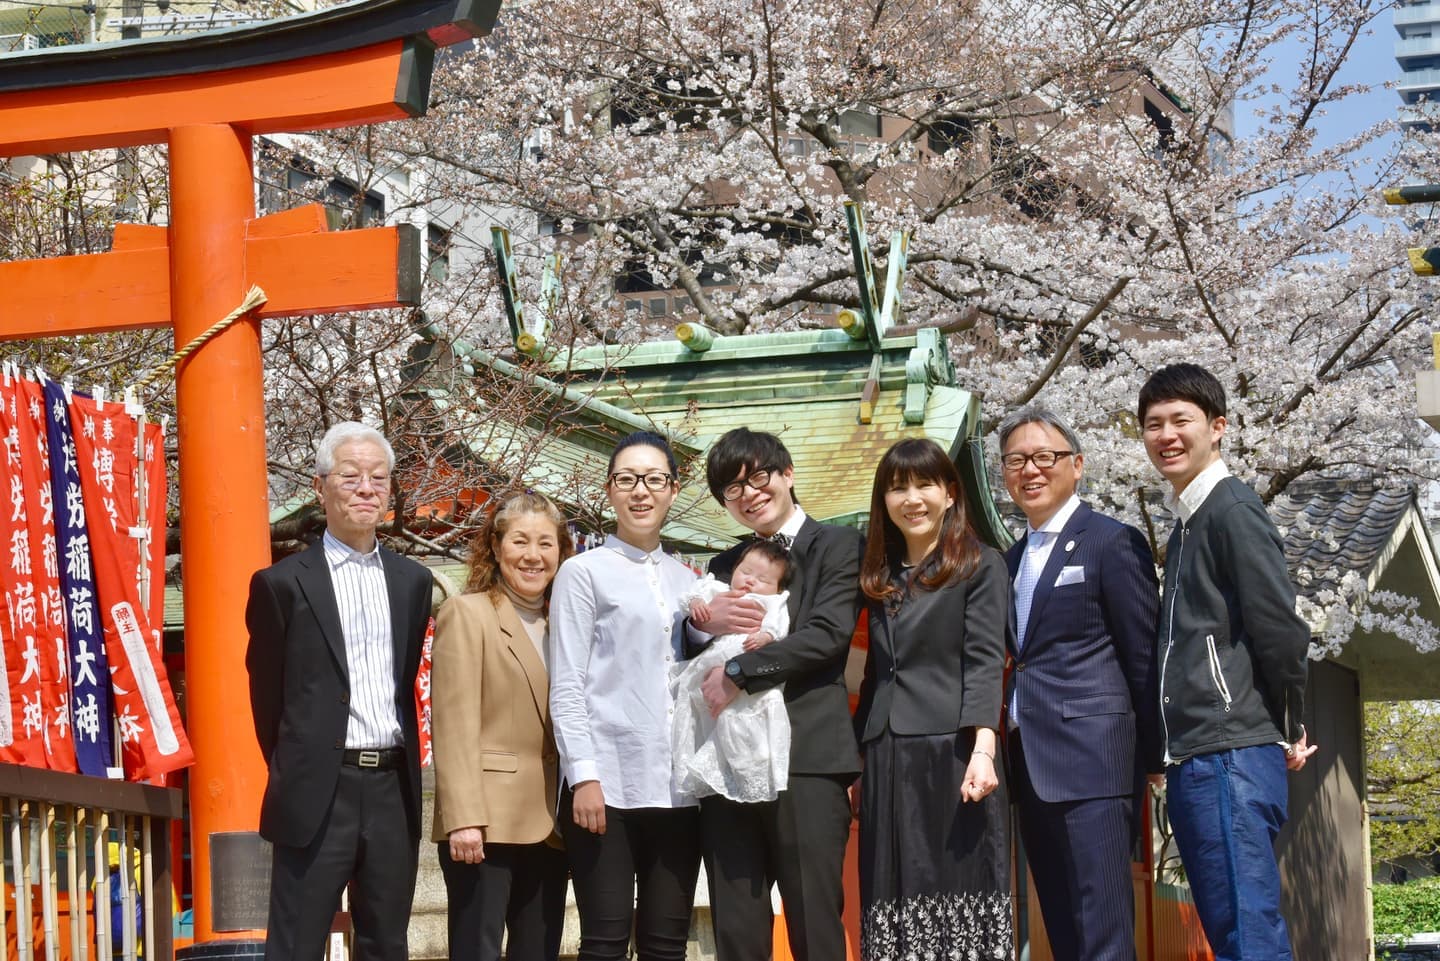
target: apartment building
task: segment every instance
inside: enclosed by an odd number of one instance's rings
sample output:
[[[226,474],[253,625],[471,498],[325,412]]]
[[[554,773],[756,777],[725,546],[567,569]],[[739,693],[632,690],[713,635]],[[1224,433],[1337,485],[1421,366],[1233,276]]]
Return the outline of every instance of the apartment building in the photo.
[[[1394,9],[1393,23],[1399,37],[1395,45],[1395,56],[1402,72],[1397,90],[1404,104],[1400,112],[1401,123],[1411,126],[1430,126],[1433,122],[1432,110],[1427,107],[1440,91],[1440,3],[1433,0],[1420,0],[1420,2],[1406,2]]]

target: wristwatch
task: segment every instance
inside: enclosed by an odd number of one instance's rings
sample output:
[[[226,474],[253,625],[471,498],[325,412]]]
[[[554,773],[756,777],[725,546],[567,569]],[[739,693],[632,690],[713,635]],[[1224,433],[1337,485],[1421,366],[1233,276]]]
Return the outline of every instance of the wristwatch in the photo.
[[[724,671],[726,678],[738,688],[744,691],[746,684],[746,677],[742,668],[738,661],[733,658],[725,663]]]

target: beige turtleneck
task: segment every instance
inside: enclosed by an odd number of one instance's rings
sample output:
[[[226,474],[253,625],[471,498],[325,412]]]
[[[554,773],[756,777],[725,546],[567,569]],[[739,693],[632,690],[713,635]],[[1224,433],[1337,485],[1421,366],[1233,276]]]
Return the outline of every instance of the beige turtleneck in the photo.
[[[544,607],[544,597],[528,599],[517,594],[502,577],[499,584],[514,608],[547,671],[549,667],[545,643],[547,623]]]

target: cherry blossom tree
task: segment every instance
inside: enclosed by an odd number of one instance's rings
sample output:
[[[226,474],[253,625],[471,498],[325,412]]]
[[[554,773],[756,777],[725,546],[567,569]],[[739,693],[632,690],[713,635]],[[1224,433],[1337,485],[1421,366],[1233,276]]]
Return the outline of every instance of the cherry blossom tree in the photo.
[[[451,407],[397,403],[421,364],[414,330],[428,330],[440,357],[465,344],[515,361],[487,248],[491,222],[513,231],[526,296],[533,299],[542,254],[565,254],[563,292],[552,337],[558,345],[663,336],[678,319],[700,322],[722,334],[828,326],[858,299],[841,200],[860,203],[882,268],[893,229],[911,230],[904,322],[945,326],[962,383],[983,395],[988,423],[1030,400],[1049,404],[1085,428],[1090,498],[1146,528],[1161,547],[1170,522],[1154,510],[1161,487],[1135,436],[1134,393],[1150,369],[1181,358],[1215,369],[1232,395],[1225,459],[1268,500],[1313,477],[1427,481],[1437,474],[1414,414],[1413,370],[1428,361],[1429,286],[1403,268],[1415,228],[1381,206],[1377,186],[1425,177],[1423,150],[1404,156],[1387,146],[1388,117],[1358,136],[1326,140],[1326,112],[1358,91],[1338,79],[1356,40],[1389,10],[1374,0],[1283,0],[1261,6],[1232,0],[1078,0],[1068,3],[932,0],[538,0],[505,8],[493,37],[440,57],[425,119],[309,137],[301,147],[317,184],[342,178],[359,194],[401,170],[408,188],[384,216],[438,215],[448,227],[450,271],[431,279],[421,316],[397,311],[266,324],[274,469],[298,486],[315,432],[337,417],[384,412],[427,460],[453,447],[445,418],[486,410],[488,390],[440,365]],[[523,465],[494,463],[491,476],[524,476]]]
[[[882,265],[891,229],[913,230],[903,301],[908,322],[948,326],[962,382],[984,394],[987,420],[1034,399],[1056,407],[1087,429],[1091,496],[1155,530],[1147,506],[1160,491],[1134,433],[1135,392],[1149,370],[1176,359],[1200,361],[1218,372],[1232,396],[1225,458],[1268,502],[1302,479],[1359,477],[1425,481],[1436,476],[1414,416],[1413,370],[1427,361],[1429,288],[1402,265],[1411,227],[1385,211],[1376,188],[1411,174],[1383,139],[1391,122],[1330,144],[1323,141],[1326,110],[1358,92],[1336,78],[1354,44],[1389,8],[1372,2],[1246,4],[1215,0],[1075,4],[720,0],[657,2],[547,0],[507,10],[493,39],[443,65],[425,121],[387,130],[387,149],[432,169],[432,184],[458,203],[530,212],[533,249],[569,252],[575,338],[657,335],[656,318],[630,304],[663,292],[672,308],[658,321],[697,320],[721,333],[822,326],[857,299],[841,199],[861,203]]]

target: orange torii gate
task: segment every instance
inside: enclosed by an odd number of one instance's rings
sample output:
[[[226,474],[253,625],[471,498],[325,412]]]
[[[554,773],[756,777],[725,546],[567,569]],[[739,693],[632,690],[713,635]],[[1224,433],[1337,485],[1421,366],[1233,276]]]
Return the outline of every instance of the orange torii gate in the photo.
[[[327,233],[322,209],[315,205],[259,218],[255,217],[252,139],[257,135],[359,125],[418,116],[425,111],[436,48],[489,32],[501,0],[361,0],[312,14],[200,35],[72,47],[0,56],[0,157],[164,143],[169,146],[170,226],[120,225],[109,253],[0,264],[0,340],[47,337],[172,325],[181,348],[240,305],[250,285],[262,286],[268,300],[180,363],[176,386],[184,572],[188,722],[196,759],[189,794],[195,904],[195,958],[236,954],[241,945],[215,941],[253,938],[267,864],[259,863],[256,824],[267,771],[253,738],[245,676],[243,611],[250,574],[271,562],[259,318],[416,304],[420,281],[418,230],[404,226]]]

